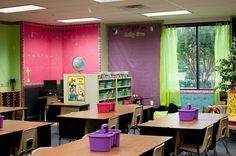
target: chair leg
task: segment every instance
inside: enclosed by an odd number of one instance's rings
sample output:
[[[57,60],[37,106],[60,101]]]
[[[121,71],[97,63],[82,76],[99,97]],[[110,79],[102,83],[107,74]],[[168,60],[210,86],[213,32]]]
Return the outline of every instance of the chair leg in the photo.
[[[214,151],[214,156],[216,156],[217,155],[216,148],[215,146]]]
[[[229,156],[230,156],[230,153],[227,147],[225,142],[223,141],[225,140],[221,140]]]

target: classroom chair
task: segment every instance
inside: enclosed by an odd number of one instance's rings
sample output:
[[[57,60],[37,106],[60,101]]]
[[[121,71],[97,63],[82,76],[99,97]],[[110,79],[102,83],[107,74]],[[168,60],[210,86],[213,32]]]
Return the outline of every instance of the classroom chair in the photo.
[[[212,125],[208,127],[207,126],[205,133],[203,141],[201,145],[199,145],[199,153],[197,153],[197,151],[196,144],[192,144],[186,143],[183,144],[178,148],[182,151],[193,153],[196,153],[198,155],[201,153],[206,153],[204,154],[208,155],[207,153],[212,142],[213,129],[213,125]]]
[[[137,129],[139,130],[137,126],[137,125],[142,123],[143,119],[143,106],[138,106],[140,107],[136,107],[134,112],[133,113],[132,119],[130,124],[128,126],[128,134],[131,129],[135,130],[133,131],[134,135],[135,133],[136,128]]]
[[[44,121],[47,121],[47,115],[49,107],[49,104],[56,102],[58,102],[58,96],[47,96],[46,107],[45,105],[44,114]]]
[[[86,134],[81,138],[84,139],[88,137],[88,134]]]
[[[41,152],[52,148],[53,147],[41,147],[37,148],[30,153],[32,154],[36,154]]]
[[[20,155],[29,153],[35,149],[37,148],[37,128],[30,128],[32,129],[23,130],[21,138],[19,147],[14,150],[16,156],[20,156]]]
[[[119,129],[119,117],[117,116],[115,117],[109,118],[108,123],[108,127],[111,129]]]
[[[153,114],[153,119],[156,120],[160,118],[165,117],[168,115],[168,111],[155,111]]]
[[[228,153],[229,156],[230,154],[230,153],[225,142],[224,141],[224,140],[227,136],[228,118],[229,117],[224,117],[226,118],[221,119],[219,125],[216,137],[216,142],[217,142],[221,141],[223,144],[225,148],[227,153]],[[214,153],[216,153],[216,148],[215,146]]]
[[[164,145],[165,145],[163,142],[162,144],[154,148],[153,153],[153,155],[151,156],[164,156]]]
[[[66,107],[68,106],[64,107],[62,106],[60,111],[60,115],[67,114],[72,112],[76,112],[80,110],[79,109],[75,107]]]

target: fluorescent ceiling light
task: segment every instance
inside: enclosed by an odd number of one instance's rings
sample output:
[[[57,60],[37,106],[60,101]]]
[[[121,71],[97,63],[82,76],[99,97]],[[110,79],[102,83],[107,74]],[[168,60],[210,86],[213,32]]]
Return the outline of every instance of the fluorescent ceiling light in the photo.
[[[147,13],[143,13],[142,15],[150,17],[157,16],[164,16],[175,15],[188,14],[192,14],[192,13],[186,10],[179,10],[181,11],[176,11],[162,12]]]
[[[94,18],[80,18],[78,19],[71,19],[61,20],[57,20],[58,22],[69,23],[81,22],[94,21],[100,20],[102,19]]]
[[[46,9],[46,8],[34,5],[26,5],[24,6],[18,6],[12,7],[2,8],[0,9],[0,13],[8,13],[21,12],[28,11],[37,10]]]
[[[112,2],[123,1],[125,0],[94,0],[96,2],[103,3]]]

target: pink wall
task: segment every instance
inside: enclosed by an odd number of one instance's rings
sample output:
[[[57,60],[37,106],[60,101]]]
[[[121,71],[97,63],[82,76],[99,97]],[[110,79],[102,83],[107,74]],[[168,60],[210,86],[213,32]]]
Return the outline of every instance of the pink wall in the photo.
[[[77,73],[73,68],[71,64],[72,64],[72,62],[73,58],[77,56],[84,57],[86,61],[86,65],[87,65],[85,69],[82,73],[86,73],[97,72],[99,71],[99,52],[98,54],[99,48],[99,29],[98,25],[92,25],[90,26],[81,26],[73,27],[65,29],[63,47],[63,73]]]
[[[99,24],[91,25],[84,25],[59,27],[47,26],[28,23],[23,24],[23,60],[24,80],[24,84],[29,85],[37,84],[41,84],[44,80],[48,80],[52,79],[59,80],[63,79],[63,74],[70,73],[77,73],[72,67],[72,59],[76,56],[81,56],[85,57],[86,61],[86,68],[83,73],[95,72],[99,71]]]

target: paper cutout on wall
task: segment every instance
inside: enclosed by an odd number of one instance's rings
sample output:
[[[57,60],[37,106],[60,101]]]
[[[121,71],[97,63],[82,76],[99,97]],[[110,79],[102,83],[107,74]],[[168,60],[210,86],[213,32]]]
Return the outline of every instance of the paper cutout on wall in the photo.
[[[30,83],[30,79],[29,75],[30,71],[29,67],[27,67],[26,70],[26,83]]]

